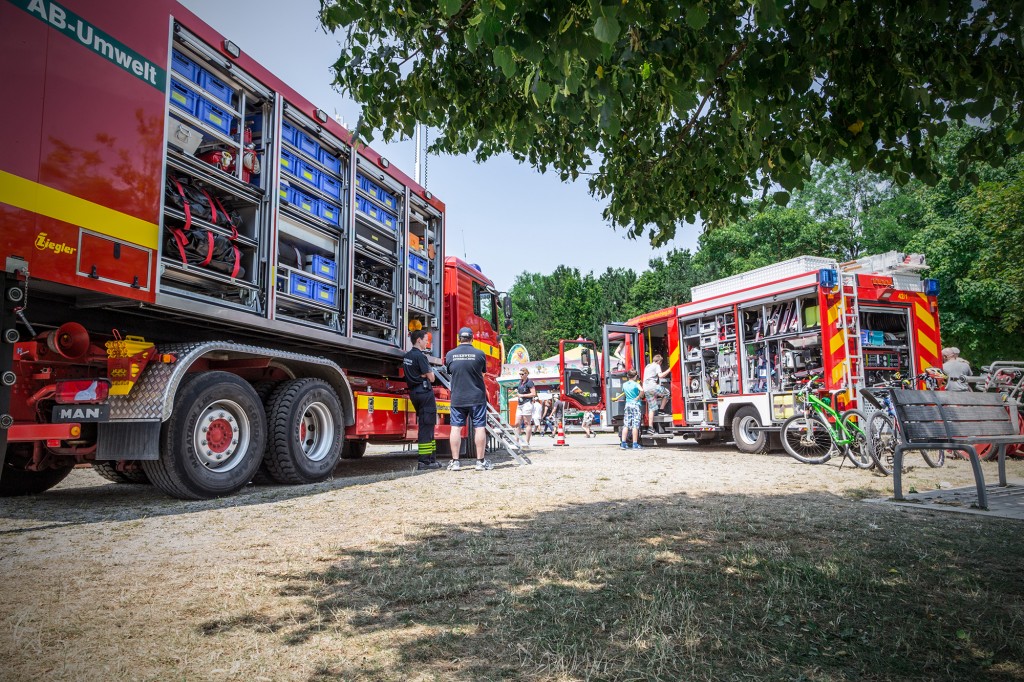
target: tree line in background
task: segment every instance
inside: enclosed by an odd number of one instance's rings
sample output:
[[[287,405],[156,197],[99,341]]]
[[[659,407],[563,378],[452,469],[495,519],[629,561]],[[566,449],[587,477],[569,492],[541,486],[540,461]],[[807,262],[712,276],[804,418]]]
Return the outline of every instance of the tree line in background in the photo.
[[[518,276],[510,291],[515,323],[505,344],[523,343],[535,358],[556,353],[558,339],[583,337],[599,340],[603,323],[624,321],[639,314],[690,301],[690,287],[801,255],[829,257],[842,261],[892,250],[925,254],[931,269],[925,274],[938,280],[943,345],[956,345],[975,366],[997,359],[1024,359],[1024,153],[1013,156],[998,167],[977,162],[961,177],[955,167],[960,150],[978,135],[977,129],[964,126],[952,131],[941,143],[937,163],[944,179],[931,186],[915,180],[901,187],[867,171],[853,172],[847,164],[813,168],[811,180],[786,207],[776,206],[750,213],[747,217],[701,234],[697,253],[679,249],[649,261],[649,269],[638,274],[629,268],[609,268],[597,275],[562,266],[547,275],[525,272]]]

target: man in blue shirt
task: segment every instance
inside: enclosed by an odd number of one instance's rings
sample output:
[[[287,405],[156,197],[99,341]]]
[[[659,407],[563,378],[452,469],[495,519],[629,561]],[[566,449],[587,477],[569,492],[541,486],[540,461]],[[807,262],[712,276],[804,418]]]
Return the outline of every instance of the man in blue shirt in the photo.
[[[472,346],[473,332],[469,327],[462,327],[458,334],[460,344],[446,354],[445,363],[451,378],[451,418],[450,441],[452,460],[448,467],[448,471],[458,471],[461,467],[459,460],[461,443],[461,428],[471,421],[470,433],[476,445],[476,469],[481,471],[493,469],[493,464],[485,458],[487,405],[484,375],[486,368],[486,357],[483,352]]]

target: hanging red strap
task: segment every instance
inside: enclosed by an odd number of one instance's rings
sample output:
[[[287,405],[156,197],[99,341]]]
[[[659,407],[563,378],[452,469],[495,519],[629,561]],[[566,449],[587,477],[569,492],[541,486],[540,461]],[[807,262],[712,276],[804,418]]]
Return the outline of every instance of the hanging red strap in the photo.
[[[202,266],[208,266],[212,260],[214,253],[214,236],[212,232],[208,230],[206,231],[207,241],[207,253],[204,259],[200,264]]]
[[[185,217],[184,231],[188,231],[190,228],[192,220],[190,208],[190,205],[182,187],[178,179],[172,177],[172,180],[182,198]]]
[[[220,198],[214,195],[213,200],[220,209],[228,226],[231,230],[232,233],[231,240],[235,240],[238,236],[238,232],[236,227],[232,221],[230,215],[221,202]]]
[[[173,229],[172,232],[174,240],[179,252],[183,265],[187,265],[187,258],[184,247],[188,244],[188,239],[183,230],[179,229]]]
[[[233,278],[237,277],[240,269],[240,251],[233,243],[231,246],[234,254],[234,262],[232,271],[231,276]]]
[[[216,225],[217,223],[217,208],[213,199],[204,189],[200,189],[200,191],[206,198],[210,207],[211,213],[211,222]]]

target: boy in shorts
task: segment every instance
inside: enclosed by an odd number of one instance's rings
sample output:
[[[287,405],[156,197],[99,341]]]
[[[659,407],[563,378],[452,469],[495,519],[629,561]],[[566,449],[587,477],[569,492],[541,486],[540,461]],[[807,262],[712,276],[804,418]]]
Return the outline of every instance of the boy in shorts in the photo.
[[[639,440],[639,433],[641,417],[641,398],[642,394],[641,385],[636,381],[637,373],[634,369],[629,369],[626,374],[626,380],[622,386],[622,392],[615,399],[625,398],[624,416],[620,447],[625,450],[630,448],[627,438],[627,434],[632,434],[632,449],[642,449]]]

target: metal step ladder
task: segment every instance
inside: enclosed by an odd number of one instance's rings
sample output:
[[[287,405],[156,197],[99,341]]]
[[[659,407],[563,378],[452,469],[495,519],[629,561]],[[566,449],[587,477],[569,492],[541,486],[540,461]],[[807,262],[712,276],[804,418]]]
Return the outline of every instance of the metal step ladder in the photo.
[[[864,386],[864,362],[860,320],[857,274],[842,274],[840,283],[841,305],[840,327],[845,330],[847,338],[844,347],[844,374],[847,386],[856,396]]]
[[[526,455],[520,445],[514,429],[502,419],[501,414],[487,402],[487,417],[485,429],[489,437],[489,449],[495,449],[504,448],[518,465],[524,465],[532,463]],[[436,368],[432,368],[439,383],[450,391],[450,378],[445,368]]]

